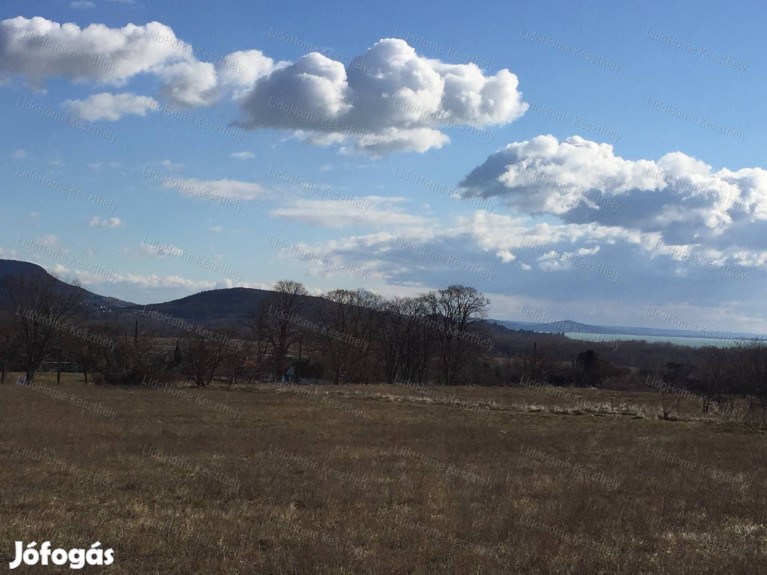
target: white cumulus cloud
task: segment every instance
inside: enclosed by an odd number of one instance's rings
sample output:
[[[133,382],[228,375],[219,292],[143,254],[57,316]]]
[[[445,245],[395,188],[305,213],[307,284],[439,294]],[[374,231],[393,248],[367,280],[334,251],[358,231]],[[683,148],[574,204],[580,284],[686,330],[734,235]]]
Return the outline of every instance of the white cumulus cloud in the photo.
[[[71,81],[122,86],[139,74],[153,75],[163,82],[162,93],[173,105],[187,107],[212,105],[218,97],[218,75],[213,64],[197,60],[191,45],[178,38],[170,27],[158,22],[150,22],[142,26],[129,24],[121,28],[111,28],[102,24],[95,24],[82,28],[72,23],[61,24],[41,17],[30,18],[17,17],[0,22],[0,80],[16,76],[23,77],[31,86],[40,87],[50,78],[62,77]]]
[[[251,129],[269,127],[303,132],[315,143],[349,142],[348,148],[365,151],[377,155],[403,150],[423,151],[443,146],[449,139],[441,130],[453,126],[466,125],[476,127],[505,124],[519,118],[528,109],[519,92],[517,76],[504,69],[493,76],[487,76],[474,64],[453,65],[420,56],[402,39],[385,39],[379,41],[364,54],[346,66],[315,52],[258,80],[249,94],[242,99],[243,116],[238,125]]]
[[[148,111],[158,111],[159,103],[152,98],[129,93],[112,94],[106,92],[93,95],[83,100],[67,100],[62,104],[78,117],[87,121],[115,121],[126,115],[134,115],[145,116]]]
[[[226,98],[235,99],[242,109],[236,124],[245,129],[273,128],[292,132],[310,143],[321,145],[340,145],[343,151],[358,151],[378,156],[399,151],[423,152],[442,147],[450,141],[445,130],[454,127],[479,128],[510,123],[526,112],[515,74],[504,68],[491,76],[474,64],[453,64],[421,56],[404,39],[381,39],[360,56],[347,64],[313,51],[293,62],[277,62],[256,49],[234,51],[213,63],[198,59],[191,44],[179,39],[170,27],[159,22],[113,28],[95,23],[84,28],[72,23],[62,24],[42,18],[18,17],[0,21],[0,82],[17,76],[38,89],[51,78],[62,77],[72,82],[122,86],[141,74],[159,81],[158,94],[174,106],[184,108],[210,106]],[[158,107],[156,100],[133,95],[99,93],[85,99],[66,102],[83,118],[115,120],[126,114],[143,114]]]
[[[761,168],[748,168],[735,171],[724,168],[717,171],[703,162],[680,152],[671,152],[656,160],[629,160],[616,155],[611,145],[589,141],[577,136],[560,141],[552,136],[539,136],[528,141],[512,143],[491,156],[460,183],[463,197],[498,197],[516,212],[530,214],[549,214],[571,223],[596,222],[606,226],[618,226],[647,233],[660,232],[664,240],[675,244],[690,243],[736,244],[744,239],[751,224],[767,221],[767,171]]]
[[[62,24],[39,17],[30,18],[18,17],[0,22],[0,77],[21,76],[38,86],[51,77],[63,77],[73,81],[92,81],[120,86],[138,73],[158,71],[175,62],[189,61],[194,59],[191,46],[177,38],[171,28],[158,22],[151,22],[143,26],[129,24],[122,28],[110,28],[102,24],[93,24],[85,28],[70,23]]]

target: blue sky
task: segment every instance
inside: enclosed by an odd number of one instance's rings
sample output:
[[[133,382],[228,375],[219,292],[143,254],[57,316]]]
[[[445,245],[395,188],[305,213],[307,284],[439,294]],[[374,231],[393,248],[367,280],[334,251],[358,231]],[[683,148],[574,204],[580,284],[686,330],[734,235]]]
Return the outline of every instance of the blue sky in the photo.
[[[96,292],[140,303],[165,301],[207,289],[230,286],[270,287],[278,279],[297,279],[317,294],[338,287],[363,287],[388,296],[410,295],[456,283],[475,286],[491,297],[493,317],[518,320],[571,319],[592,323],[767,332],[764,291],[767,256],[767,173],[764,169],[766,61],[760,31],[767,9],[755,2],[641,2],[617,6],[607,2],[466,3],[230,2],[149,3],[140,0],[4,1],[0,15],[0,175],[5,202],[0,213],[0,257],[33,261]]]

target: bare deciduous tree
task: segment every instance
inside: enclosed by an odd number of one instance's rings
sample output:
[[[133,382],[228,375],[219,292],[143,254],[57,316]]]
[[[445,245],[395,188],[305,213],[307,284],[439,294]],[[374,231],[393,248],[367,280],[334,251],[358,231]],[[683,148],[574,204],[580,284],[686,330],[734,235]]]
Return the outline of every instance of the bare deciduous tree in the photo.
[[[381,328],[378,333],[385,379],[388,383],[401,382],[421,382],[425,379],[426,370],[435,348],[436,332],[428,321],[428,308],[423,297],[415,298],[396,298],[384,303],[381,320]]]
[[[218,369],[230,356],[234,342],[228,333],[220,332],[213,337],[206,335],[195,335],[183,341],[180,346],[182,359],[181,364],[182,373],[194,381],[195,385],[199,387],[210,385]]]
[[[282,280],[275,284],[273,294],[265,303],[266,313],[262,310],[256,312],[254,319],[258,322],[258,329],[267,343],[272,357],[275,378],[280,378],[286,369],[286,360],[292,347],[298,343],[303,334],[300,324],[296,319],[305,307],[305,298],[308,293],[303,284],[293,281]]]
[[[365,367],[371,356],[371,347],[376,327],[376,317],[381,306],[380,297],[364,290],[339,290],[330,291],[324,298],[330,303],[321,310],[320,315],[323,330],[317,339],[317,345],[332,374],[335,384],[345,383],[357,379],[369,379],[370,371]]]
[[[31,383],[40,365],[54,349],[62,331],[68,329],[81,308],[83,291],[77,286],[66,286],[51,276],[30,274],[8,278],[7,283],[9,298],[14,313],[11,317],[12,326],[16,333],[17,348],[19,363],[25,373],[27,382]]]
[[[751,344],[737,350],[739,373],[743,394],[747,396],[752,407],[758,407],[761,415],[762,424],[767,423],[767,345],[759,344]]]
[[[0,312],[0,384],[4,384],[7,373],[15,356],[16,335],[12,327],[11,321],[7,314]]]
[[[258,306],[258,308],[250,312],[244,320],[244,326],[251,334],[251,341],[247,348],[247,356],[246,361],[250,368],[249,380],[254,377],[257,379],[262,377],[270,347],[268,333],[268,304]]]
[[[467,339],[468,332],[473,325],[486,317],[489,300],[475,288],[458,285],[453,285],[445,289],[430,293],[424,296],[432,318],[437,324],[442,382],[448,385],[455,383],[465,362],[470,344]]]

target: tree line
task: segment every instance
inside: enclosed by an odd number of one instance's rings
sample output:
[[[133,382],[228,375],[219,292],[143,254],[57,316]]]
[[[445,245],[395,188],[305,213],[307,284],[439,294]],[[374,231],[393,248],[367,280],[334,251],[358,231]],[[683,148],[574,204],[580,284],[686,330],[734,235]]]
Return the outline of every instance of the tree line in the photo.
[[[31,382],[44,362],[57,367],[58,377],[68,364],[76,364],[86,381],[131,385],[184,380],[201,387],[216,381],[235,382],[280,381],[285,377],[336,383],[417,383],[515,385],[532,381],[549,384],[600,387],[622,390],[654,390],[669,396],[669,404],[689,393],[699,400],[704,411],[726,409],[740,398],[767,414],[767,347],[757,344],[728,348],[694,348],[639,342],[583,342],[556,335],[511,330],[485,322],[489,299],[472,287],[457,285],[411,297],[386,298],[365,290],[332,290],[316,301],[299,281],[279,281],[258,306],[243,313],[242,321],[215,329],[165,316],[149,321],[145,314],[135,314],[128,322],[92,318],[83,299],[85,292],[76,286],[65,286],[50,276],[18,276],[3,282],[8,304],[0,314],[0,382],[5,382],[8,371],[22,372],[25,382]]]
[[[164,317],[149,330],[140,317],[132,328],[124,321],[113,322],[89,319],[80,288],[65,289],[51,276],[20,276],[6,280],[9,305],[0,318],[0,382],[9,370],[22,371],[27,382],[32,382],[43,361],[58,366],[59,377],[64,365],[75,363],[87,381],[90,374],[99,383],[134,384],[183,378],[203,387],[218,377],[232,383],[236,381],[282,380],[289,369],[295,378],[330,380],[334,383],[411,382],[467,383],[471,375],[471,366],[486,359],[493,341],[481,334],[482,321],[487,315],[488,299],[474,288],[457,285],[413,297],[387,299],[366,290],[332,290],[315,303],[302,283],[280,280],[260,305],[244,314],[242,322],[214,330]]]

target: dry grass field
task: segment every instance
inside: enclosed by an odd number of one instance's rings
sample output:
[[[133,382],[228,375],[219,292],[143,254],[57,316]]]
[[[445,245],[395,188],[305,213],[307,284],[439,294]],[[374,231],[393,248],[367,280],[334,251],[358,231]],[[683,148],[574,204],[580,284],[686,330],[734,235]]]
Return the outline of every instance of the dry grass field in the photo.
[[[270,386],[194,389],[138,389],[85,386],[70,377],[60,385],[44,380],[33,387],[0,385],[0,562],[5,570],[14,556],[14,541],[51,541],[56,548],[88,547],[96,541],[116,552],[112,567],[86,567],[84,571],[123,574],[296,574],[407,573],[748,574],[767,573],[767,445],[758,428],[721,417],[706,417],[688,400],[675,421],[657,419],[657,394],[542,388],[419,388],[400,386]],[[73,572],[67,567],[21,567],[13,573]]]

